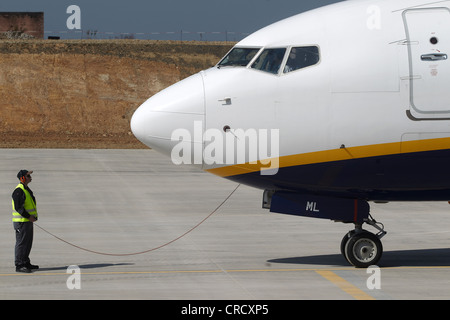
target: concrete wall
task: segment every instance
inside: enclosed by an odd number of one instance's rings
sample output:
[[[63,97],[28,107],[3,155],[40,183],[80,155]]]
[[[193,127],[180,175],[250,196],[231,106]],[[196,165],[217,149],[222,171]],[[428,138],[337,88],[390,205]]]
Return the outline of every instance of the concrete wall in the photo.
[[[0,12],[0,34],[9,31],[15,31],[26,34],[38,39],[44,39],[44,12]]]

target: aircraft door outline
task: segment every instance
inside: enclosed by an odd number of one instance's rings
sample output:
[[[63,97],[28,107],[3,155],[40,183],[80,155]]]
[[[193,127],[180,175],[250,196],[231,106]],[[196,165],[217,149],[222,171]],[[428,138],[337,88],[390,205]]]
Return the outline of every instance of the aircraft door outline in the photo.
[[[450,119],[450,90],[448,90],[448,83],[450,83],[450,60],[448,56],[450,53],[450,11],[448,8],[440,7],[438,8],[410,9],[403,11],[403,19],[406,32],[408,48],[410,89],[410,115],[416,120],[427,120],[434,119],[439,120],[446,119]]]

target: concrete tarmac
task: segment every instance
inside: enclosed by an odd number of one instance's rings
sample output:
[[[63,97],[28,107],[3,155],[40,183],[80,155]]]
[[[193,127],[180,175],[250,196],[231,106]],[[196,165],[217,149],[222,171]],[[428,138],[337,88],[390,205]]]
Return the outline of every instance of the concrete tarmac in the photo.
[[[174,166],[170,160],[150,150],[34,150],[0,149],[0,210],[0,299],[104,299],[217,300],[404,299],[450,299],[450,206],[446,203],[408,203],[372,204],[372,216],[385,224],[388,235],[382,239],[384,251],[379,270],[356,269],[350,266],[340,254],[340,241],[351,226],[329,221],[273,214],[261,208],[262,191],[241,186],[219,210],[196,229],[168,245],[145,254],[118,256],[157,248],[178,238],[197,225],[224,201],[236,187],[235,183],[205,173],[195,168]],[[15,174],[22,169],[34,170],[31,187],[37,198],[39,226],[70,243],[90,250],[114,255],[105,255],[84,251],[59,240],[35,226],[34,246],[31,255],[32,263],[40,265],[40,270],[30,274],[16,274],[14,266],[14,233],[11,220],[11,194],[18,181]],[[79,267],[80,273],[73,273],[67,268],[72,265]],[[381,288],[369,289],[378,283]]]

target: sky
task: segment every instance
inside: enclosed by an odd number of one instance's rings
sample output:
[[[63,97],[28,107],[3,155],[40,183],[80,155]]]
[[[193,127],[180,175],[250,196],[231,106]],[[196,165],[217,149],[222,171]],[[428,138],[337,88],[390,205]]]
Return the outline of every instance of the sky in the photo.
[[[50,31],[57,33],[63,38],[73,36],[73,30],[68,30],[67,21],[72,15],[67,13],[67,8],[72,5],[78,6],[81,12],[80,17],[81,29],[85,34],[87,30],[94,30],[99,31],[97,37],[105,38],[117,36],[121,33],[137,34],[142,33],[146,34],[138,37],[168,38],[173,37],[177,40],[182,37],[186,40],[217,40],[212,38],[222,37],[232,41],[237,40],[270,24],[308,10],[336,2],[340,0],[176,0],[29,0],[0,0],[0,12],[22,11],[37,12],[44,12],[46,36],[50,35]],[[222,34],[211,34],[218,31]],[[173,35],[167,32],[176,32]],[[78,31],[78,37],[82,31]]]

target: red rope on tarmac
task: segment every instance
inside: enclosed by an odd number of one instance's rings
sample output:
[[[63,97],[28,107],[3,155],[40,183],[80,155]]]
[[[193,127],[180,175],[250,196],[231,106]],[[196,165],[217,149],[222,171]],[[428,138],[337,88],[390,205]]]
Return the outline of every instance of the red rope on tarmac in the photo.
[[[223,206],[239,188],[241,184],[239,184],[221,204],[204,219],[199,223],[195,226],[180,236],[164,244],[154,248],[144,251],[140,252],[123,254],[109,253],[100,252],[81,247],[63,239],[48,231],[42,227],[35,223],[34,225],[46,233],[50,235],[58,240],[78,249],[91,253],[99,255],[110,256],[129,256],[140,255],[152,252],[158,250],[171,244],[179,240],[192,232],[199,227],[205,222]]]

